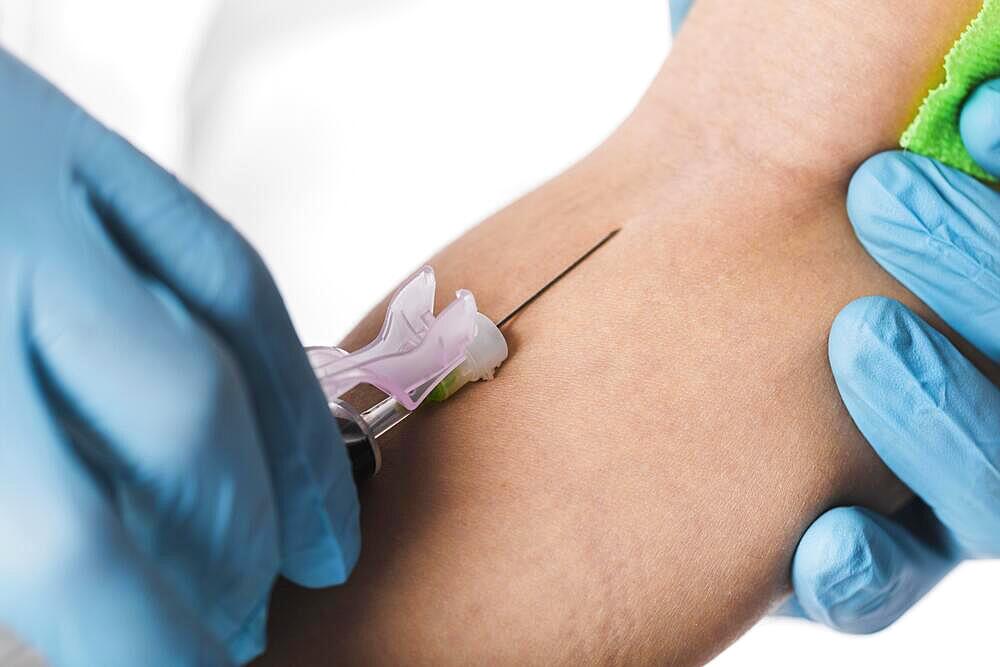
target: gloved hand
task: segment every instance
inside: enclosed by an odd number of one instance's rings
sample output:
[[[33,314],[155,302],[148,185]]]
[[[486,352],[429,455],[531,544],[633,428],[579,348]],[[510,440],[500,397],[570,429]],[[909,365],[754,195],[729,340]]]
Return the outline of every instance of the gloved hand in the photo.
[[[672,33],[676,35],[680,28],[695,0],[669,0],[668,4],[669,6]]]
[[[850,304],[838,316],[830,334],[829,351],[834,376],[853,419],[879,456],[920,499],[892,518],[858,507],[835,508],[819,518],[803,536],[793,561],[793,581],[801,613],[847,632],[874,632],[891,624],[963,559],[1000,557],[1000,391],[943,337],[900,303],[872,296]],[[1000,194],[972,178],[913,153],[889,152],[870,159],[856,172],[848,195],[848,212],[859,238],[870,254],[989,359],[1000,362]],[[980,86],[963,109],[960,128],[967,149],[986,171],[1000,176],[1000,80]]]
[[[0,485],[0,619],[58,665],[214,664],[246,660],[262,651],[268,596],[278,571],[306,587],[342,583],[359,551],[358,503],[345,451],[276,288],[261,259],[234,230],[176,180],[8,54],[0,50]]]

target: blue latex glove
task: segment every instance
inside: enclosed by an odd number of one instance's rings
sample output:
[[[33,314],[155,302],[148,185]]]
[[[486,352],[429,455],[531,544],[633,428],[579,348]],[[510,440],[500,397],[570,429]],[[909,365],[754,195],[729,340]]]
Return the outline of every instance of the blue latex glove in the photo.
[[[806,531],[793,561],[793,582],[801,612],[832,627],[851,632],[874,632],[892,623],[963,559],[1000,557],[1000,392],[940,334],[898,302],[871,296],[848,305],[835,321],[829,340],[830,363],[844,400],[857,425],[883,460],[920,498],[897,516],[885,517],[859,507],[838,508],[825,513]],[[1000,361],[1000,194],[972,178],[924,157],[893,151],[872,158],[857,171],[848,194],[848,212],[860,240],[872,256],[993,362]],[[961,135],[972,156],[988,171],[1000,176],[1000,81],[983,85],[969,100],[961,116]]]
[[[695,0],[669,0],[669,7],[672,33],[676,35],[680,28]]]
[[[279,571],[300,585],[324,586],[343,582],[360,550],[357,497],[345,451],[276,288],[260,258],[234,230],[176,180],[8,54],[0,53],[0,426],[0,619],[58,665],[213,664],[246,660],[262,651],[268,594]]]

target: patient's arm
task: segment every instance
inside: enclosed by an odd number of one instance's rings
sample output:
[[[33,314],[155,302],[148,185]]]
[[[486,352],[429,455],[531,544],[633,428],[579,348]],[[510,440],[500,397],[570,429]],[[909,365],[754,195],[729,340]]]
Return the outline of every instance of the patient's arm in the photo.
[[[427,406],[386,446],[384,472],[361,490],[365,547],[355,575],[342,589],[315,592],[283,587],[275,595],[268,658],[276,664],[346,662],[701,662],[725,646],[787,592],[789,561],[799,536],[812,519],[832,504],[856,502],[887,510],[905,493],[870,452],[841,406],[826,362],[826,333],[837,310],[858,295],[879,293],[914,301],[867,257],[854,240],[842,204],[849,175],[862,158],[894,144],[950,44],[979,7],[975,0],[778,0],[762,3],[699,0],[667,64],[638,110],[607,143],[578,166],[473,230],[434,259],[441,290],[469,287],[487,315],[502,316],[612,228],[624,230],[506,327],[513,353],[494,382],[469,386],[442,406]],[[348,347],[372,337],[374,320],[353,335]]]

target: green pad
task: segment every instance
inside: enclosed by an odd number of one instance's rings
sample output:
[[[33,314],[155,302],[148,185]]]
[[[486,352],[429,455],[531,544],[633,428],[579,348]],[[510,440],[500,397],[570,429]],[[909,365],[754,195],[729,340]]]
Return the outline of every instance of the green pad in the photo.
[[[981,83],[1000,75],[1000,0],[985,0],[982,10],[960,37],[945,59],[946,80],[926,97],[915,119],[901,137],[900,143],[903,148],[938,160],[984,180],[997,181],[976,164],[965,148],[960,135],[959,120],[962,106],[967,98]]]

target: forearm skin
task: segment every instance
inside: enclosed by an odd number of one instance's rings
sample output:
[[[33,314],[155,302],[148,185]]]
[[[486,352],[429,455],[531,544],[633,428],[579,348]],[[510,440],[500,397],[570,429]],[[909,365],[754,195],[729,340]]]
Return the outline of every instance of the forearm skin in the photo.
[[[665,67],[634,114],[600,149],[572,169],[485,222],[434,258],[441,294],[468,287],[489,316],[500,318],[613,228],[624,230],[506,327],[513,353],[494,382],[470,386],[444,405],[423,408],[386,448],[384,473],[362,489],[364,548],[359,568],[345,588],[314,593],[284,587],[275,595],[270,660],[308,662],[697,664],[710,658],[788,594],[788,567],[798,538],[819,512],[845,502],[891,510],[907,496],[863,441],[840,402],[825,358],[827,331],[839,308],[862,294],[886,294],[927,311],[869,259],[854,238],[843,205],[850,174],[865,157],[894,145],[955,37],[978,9],[978,2],[844,1],[741,3],[699,0]],[[350,348],[372,337],[379,309],[345,343]]]

